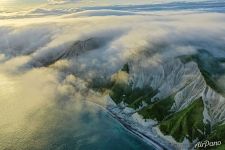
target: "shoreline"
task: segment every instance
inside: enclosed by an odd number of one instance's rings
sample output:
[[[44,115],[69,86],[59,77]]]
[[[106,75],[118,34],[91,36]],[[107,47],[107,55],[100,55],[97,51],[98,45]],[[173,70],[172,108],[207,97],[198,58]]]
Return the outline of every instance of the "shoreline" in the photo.
[[[123,126],[126,130],[139,138],[146,143],[152,146],[158,150],[168,150],[168,148],[167,148],[158,142],[154,140],[148,136],[142,133],[134,128],[126,122],[124,121],[119,117],[111,111],[108,109],[107,108],[108,113]]]
[[[109,108],[105,107],[100,104],[96,103],[92,101],[86,101],[88,102],[95,105],[99,107],[104,111],[109,114],[112,119],[114,119],[126,130],[132,134],[137,137],[144,142],[153,147],[157,150],[172,150],[175,148],[167,145],[164,145],[155,140],[151,137],[147,135],[142,132],[139,131],[127,122],[124,118],[120,117]],[[159,139],[163,140],[165,139],[161,138]],[[117,105],[116,108],[118,108]]]

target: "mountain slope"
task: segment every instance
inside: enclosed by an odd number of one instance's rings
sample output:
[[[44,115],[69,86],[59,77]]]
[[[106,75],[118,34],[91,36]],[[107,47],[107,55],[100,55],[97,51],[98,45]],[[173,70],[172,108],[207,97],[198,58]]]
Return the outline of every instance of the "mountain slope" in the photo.
[[[182,142],[187,138],[192,144],[197,141],[206,139],[210,140],[214,139],[215,140],[223,139],[223,134],[216,134],[219,130],[223,131],[223,125],[225,118],[225,106],[224,89],[221,88],[217,81],[220,77],[224,75],[224,69],[220,61],[208,52],[204,50],[199,50],[197,54],[193,55],[187,55],[160,62],[156,62],[152,61],[150,56],[143,55],[145,56],[136,57],[123,67],[119,72],[123,72],[127,74],[127,81],[122,83],[114,78],[114,86],[112,86],[110,96],[117,104],[126,108],[132,108],[131,114],[137,112],[144,119],[148,120],[150,119],[158,122],[157,124],[164,135],[170,135],[178,142]]]

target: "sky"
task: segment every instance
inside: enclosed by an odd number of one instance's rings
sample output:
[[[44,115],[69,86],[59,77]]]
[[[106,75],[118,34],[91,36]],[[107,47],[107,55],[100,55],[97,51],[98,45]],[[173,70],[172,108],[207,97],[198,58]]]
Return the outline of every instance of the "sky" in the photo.
[[[63,7],[61,6],[68,7],[75,7],[94,6],[100,6],[119,5],[124,5],[133,4],[131,5],[140,4],[148,4],[161,3],[180,2],[184,1],[184,0],[142,0],[143,1],[135,0],[91,0],[0,0],[0,10],[9,12],[27,9],[38,7],[49,7],[47,8],[54,7]],[[185,1],[192,2],[193,2],[193,0],[186,0]],[[195,2],[198,1],[205,1],[203,0],[195,0]]]
[[[98,1],[90,0],[0,0],[0,6],[1,10],[8,11],[12,11],[21,10],[29,8],[41,6],[50,7],[68,6],[72,7],[89,6],[102,6],[106,5],[131,4],[139,3],[140,4],[148,3],[151,1],[147,0],[143,0],[142,2],[135,0],[128,0],[130,1],[124,0],[123,1],[117,0],[112,1],[108,0],[96,0]],[[152,0],[151,2],[153,2]]]
[[[80,6],[100,5],[108,5],[117,4],[136,3],[146,3],[150,1],[145,0],[141,1],[143,2],[139,2],[136,0],[129,0],[129,2],[125,0],[126,1],[121,1],[117,0],[113,1],[107,0],[99,0],[95,1],[91,0],[0,0],[1,7],[5,8],[6,9],[13,9],[11,8],[21,9],[20,7],[21,5],[25,6],[29,6],[46,5],[63,5],[70,4]]]
[[[166,11],[197,11],[220,12],[225,12],[225,0],[141,0],[143,1],[135,0],[77,0],[0,0],[0,19],[4,19],[15,18],[41,16],[58,15],[56,16],[67,14],[71,14],[86,11],[106,11],[104,10],[113,11],[117,11],[115,12],[121,11],[131,13],[142,13],[142,14]]]

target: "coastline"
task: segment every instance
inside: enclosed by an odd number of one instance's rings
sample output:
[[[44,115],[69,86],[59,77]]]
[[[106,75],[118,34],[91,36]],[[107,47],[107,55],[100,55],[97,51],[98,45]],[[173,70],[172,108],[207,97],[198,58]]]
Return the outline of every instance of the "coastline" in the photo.
[[[168,148],[167,147],[163,145],[151,138],[137,130],[130,125],[124,121],[119,117],[112,112],[113,111],[108,110],[108,113],[123,126],[126,130],[139,138],[148,144],[151,145],[158,150],[168,150]]]
[[[148,133],[148,135],[143,132],[142,132],[130,124],[129,123],[125,118],[118,115],[118,114],[113,111],[113,109],[119,109],[117,105],[116,107],[113,103],[114,106],[113,107],[111,101],[110,104],[105,106],[102,105],[98,103],[96,103],[92,101],[86,101],[88,102],[99,107],[105,111],[107,113],[114,119],[119,122],[121,126],[126,130],[143,141],[149,145],[153,146],[156,150],[172,150],[177,149],[174,146],[164,142],[161,142],[165,140],[157,135],[157,140],[153,139],[156,137],[152,134],[154,133],[149,133],[153,135],[151,136],[150,137]]]

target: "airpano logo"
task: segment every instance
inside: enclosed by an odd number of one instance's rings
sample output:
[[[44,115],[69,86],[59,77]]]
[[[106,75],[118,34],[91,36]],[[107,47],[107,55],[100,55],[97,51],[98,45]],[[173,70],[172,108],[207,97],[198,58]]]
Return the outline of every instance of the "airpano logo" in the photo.
[[[201,148],[212,147],[221,145],[223,143],[220,141],[211,141],[213,142],[206,140],[204,141],[199,141],[199,142],[195,144],[195,148]]]

